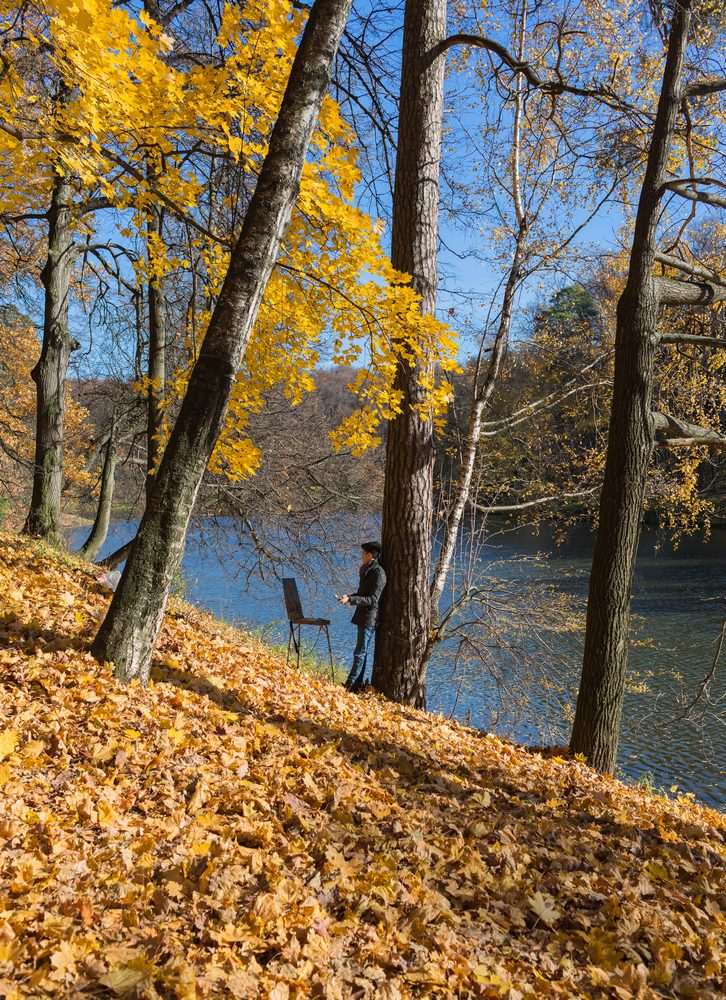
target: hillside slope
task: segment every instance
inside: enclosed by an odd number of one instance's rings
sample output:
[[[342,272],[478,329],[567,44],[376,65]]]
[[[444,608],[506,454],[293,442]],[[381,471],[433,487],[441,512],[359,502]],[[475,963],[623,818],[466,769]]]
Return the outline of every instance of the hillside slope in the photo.
[[[176,602],[169,609],[149,689],[121,686],[85,652],[109,600],[94,579],[93,569],[16,538],[0,535],[0,996],[289,998],[398,997],[720,997],[726,994],[726,819],[687,802],[672,803],[593,774],[584,765],[528,754],[497,738],[300,675],[255,640]]]

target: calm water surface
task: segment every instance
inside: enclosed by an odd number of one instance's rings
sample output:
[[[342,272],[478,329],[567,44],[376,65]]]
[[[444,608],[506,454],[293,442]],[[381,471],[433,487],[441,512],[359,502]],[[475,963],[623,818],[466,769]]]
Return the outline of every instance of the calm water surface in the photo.
[[[694,794],[698,799],[724,809],[726,801],[726,648],[710,691],[712,703],[721,699],[721,716],[715,707],[693,719],[683,719],[683,699],[688,703],[713,661],[716,641],[726,612],[726,530],[720,529],[705,543],[686,539],[675,553],[656,532],[646,532],[640,547],[633,592],[637,642],[631,650],[628,664],[635,683],[627,695],[618,764],[626,778]],[[529,689],[529,711],[499,719],[494,713],[501,700],[501,688],[482,667],[461,658],[455,676],[445,655],[432,662],[429,673],[429,708],[527,743],[567,742],[568,725],[560,703],[574,704],[581,661],[581,634],[552,634],[543,637],[554,646],[555,660],[542,660],[542,671],[555,673],[561,691],[558,705]],[[237,563],[205,543],[206,533],[202,523],[191,530],[183,565],[188,599],[226,620],[244,624],[262,632],[266,639],[287,644],[287,630],[281,586],[241,575]],[[584,609],[593,540],[590,530],[578,527],[563,545],[555,546],[548,532],[519,529],[494,537],[478,557],[483,572],[505,585],[518,578],[545,593],[565,594],[576,608]],[[323,587],[305,587],[303,582],[314,575],[309,566],[290,564],[282,574],[298,578],[306,614],[330,618],[334,657],[347,668],[354,633],[349,612],[334,600],[333,593],[352,590],[357,579],[358,546],[335,555],[333,570]],[[116,522],[103,552],[111,551],[134,533],[135,523]],[[539,648],[533,637],[524,641],[535,664]],[[86,532],[77,530],[70,541],[73,548],[81,543]],[[519,682],[513,663],[511,681],[514,689]],[[545,558],[532,562],[526,559],[539,553]],[[227,551],[235,552],[236,540]]]

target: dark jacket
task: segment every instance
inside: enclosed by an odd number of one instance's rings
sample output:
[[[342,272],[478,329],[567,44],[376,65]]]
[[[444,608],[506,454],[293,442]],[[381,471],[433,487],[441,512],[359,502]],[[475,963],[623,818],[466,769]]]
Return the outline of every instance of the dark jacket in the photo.
[[[369,627],[376,627],[378,620],[380,599],[386,583],[386,574],[379,562],[375,559],[368,564],[361,566],[359,585],[355,594],[349,595],[350,604],[356,607],[352,620],[353,624]]]

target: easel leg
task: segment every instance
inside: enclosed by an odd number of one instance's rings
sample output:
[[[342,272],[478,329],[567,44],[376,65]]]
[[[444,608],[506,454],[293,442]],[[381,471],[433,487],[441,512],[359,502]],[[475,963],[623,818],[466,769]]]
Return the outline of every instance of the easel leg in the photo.
[[[335,680],[335,670],[332,657],[332,650],[330,641],[329,630],[326,625],[325,632],[329,654],[329,658],[331,673],[331,680]]]

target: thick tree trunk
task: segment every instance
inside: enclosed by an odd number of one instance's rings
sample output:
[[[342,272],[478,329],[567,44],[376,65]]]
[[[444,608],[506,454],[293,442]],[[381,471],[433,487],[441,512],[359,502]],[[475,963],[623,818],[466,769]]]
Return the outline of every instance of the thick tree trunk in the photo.
[[[431,608],[429,592],[432,540],[434,425],[416,409],[425,397],[423,383],[430,370],[400,362],[395,385],[402,394],[402,412],[388,426],[382,528],[383,559],[389,576],[377,632],[373,684],[390,698],[408,704],[426,707],[425,651],[428,640]],[[433,314],[436,305],[439,178],[443,100],[444,58],[430,59],[430,51],[445,38],[446,0],[407,0],[405,9],[397,155],[393,205],[392,262],[396,268],[412,275],[413,288],[421,295],[421,313]]]
[[[105,541],[110,523],[115,483],[115,469],[117,457],[116,451],[117,445],[114,426],[113,424],[105,447],[100,492],[95,519],[89,536],[83,546],[79,549],[78,554],[89,561],[95,560]]]
[[[148,680],[153,646],[161,626],[170,586],[181,559],[187,527],[201,480],[224,421],[232,387],[298,193],[303,166],[311,138],[330,79],[332,65],[352,0],[315,0],[294,63],[266,157],[236,245],[232,253],[229,269],[196,363],[176,423],[154,479],[154,486],[110,610],[91,647],[99,661],[113,661],[118,678]]]
[[[149,333],[148,366],[147,372],[149,383],[147,394],[147,466],[146,495],[148,500],[153,489],[154,475],[159,463],[163,449],[163,434],[164,416],[162,406],[165,389],[166,363],[166,337],[165,302],[163,277],[152,277],[148,284]],[[158,206],[153,206],[149,212],[147,222],[147,231],[149,235],[149,264],[153,266],[155,242],[161,240],[162,216]]]
[[[62,546],[61,511],[61,497],[63,481],[63,438],[68,367],[71,353],[79,346],[68,330],[69,299],[74,247],[71,223],[71,185],[66,176],[56,172],[49,213],[48,257],[41,274],[45,292],[44,326],[41,355],[31,374],[36,384],[37,400],[35,457],[32,498],[24,529],[26,534],[43,538],[55,546]]]
[[[571,741],[571,751],[584,754],[593,767],[608,773],[615,767],[624,694],[629,640],[631,588],[642,515],[643,498],[654,433],[651,404],[659,306],[658,285],[652,274],[656,251],[656,229],[671,144],[682,99],[681,79],[690,19],[690,0],[676,0],[663,81],[644,181],[639,201],[627,283],[618,305],[615,353],[614,390],[598,528],[590,580],[583,668]]]

